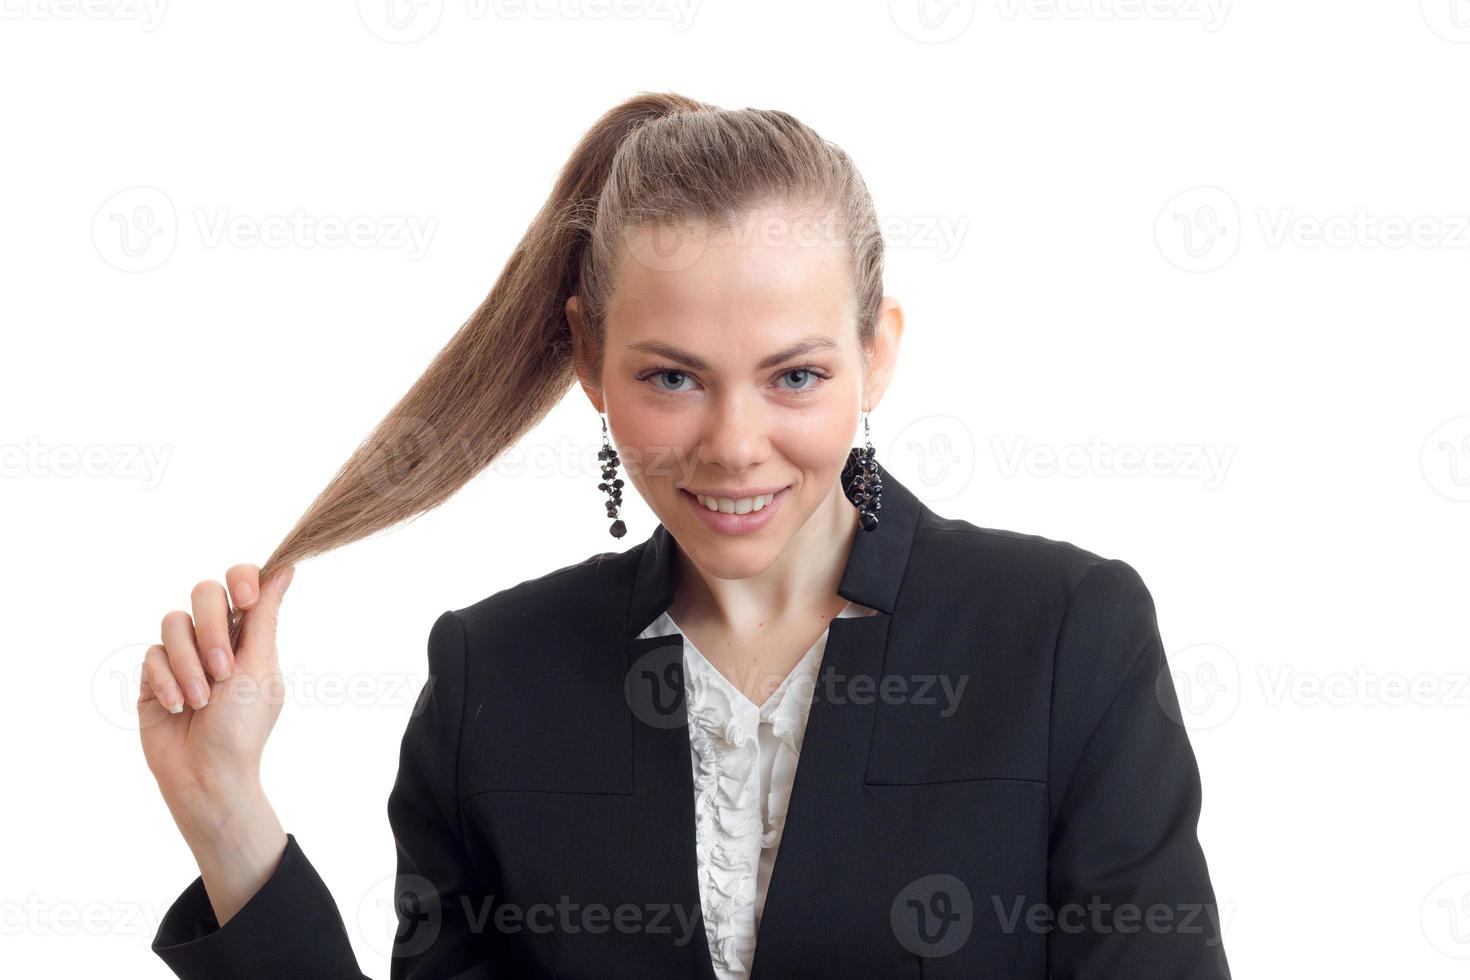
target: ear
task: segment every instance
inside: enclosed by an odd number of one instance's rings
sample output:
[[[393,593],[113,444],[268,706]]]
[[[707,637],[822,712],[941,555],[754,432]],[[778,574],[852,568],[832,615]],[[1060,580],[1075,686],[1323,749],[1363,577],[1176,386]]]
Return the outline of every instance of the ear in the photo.
[[[604,409],[599,379],[591,376],[596,350],[587,327],[585,314],[578,296],[572,295],[566,301],[565,312],[572,341],[574,366],[581,387],[598,412],[602,413]]]
[[[902,307],[894,297],[885,295],[880,303],[872,346],[864,351],[867,359],[867,371],[863,394],[863,406],[869,411],[874,410],[880,402],[896,368],[899,348],[904,326],[904,315]]]

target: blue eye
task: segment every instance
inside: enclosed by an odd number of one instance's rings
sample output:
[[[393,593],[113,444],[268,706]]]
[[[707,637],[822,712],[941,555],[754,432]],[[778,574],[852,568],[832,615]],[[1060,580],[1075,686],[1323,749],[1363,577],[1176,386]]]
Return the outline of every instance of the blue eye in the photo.
[[[652,378],[665,378],[672,375],[681,378],[686,378],[689,376],[685,372],[675,369],[661,369],[653,372],[649,375],[645,375],[644,380]],[[655,384],[656,390],[667,392],[676,391],[679,389],[670,389],[662,387],[661,385]]]
[[[813,390],[819,386],[821,381],[826,380],[828,376],[824,373],[811,366],[805,366],[784,371],[781,378],[789,378],[795,375],[803,375],[809,378],[817,379],[814,383],[789,389],[788,390],[803,392]]]

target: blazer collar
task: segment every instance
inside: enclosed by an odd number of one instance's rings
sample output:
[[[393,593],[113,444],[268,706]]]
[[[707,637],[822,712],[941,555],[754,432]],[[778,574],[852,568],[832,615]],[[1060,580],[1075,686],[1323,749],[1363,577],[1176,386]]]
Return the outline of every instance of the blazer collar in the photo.
[[[878,528],[868,533],[858,527],[837,591],[841,597],[887,614],[893,611],[924,504],[878,462],[877,467],[883,486]],[[642,544],[625,619],[625,637],[634,638],[674,602],[674,579],[675,539],[661,522]],[[850,468],[843,469],[843,490],[850,486]]]

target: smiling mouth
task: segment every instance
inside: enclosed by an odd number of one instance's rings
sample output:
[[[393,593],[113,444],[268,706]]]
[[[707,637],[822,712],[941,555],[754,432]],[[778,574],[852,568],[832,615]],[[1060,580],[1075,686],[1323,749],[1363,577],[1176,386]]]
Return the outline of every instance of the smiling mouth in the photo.
[[[719,513],[739,515],[758,512],[768,506],[781,491],[747,497],[734,498],[696,494],[684,489],[684,493],[694,498],[700,506],[713,513]]]

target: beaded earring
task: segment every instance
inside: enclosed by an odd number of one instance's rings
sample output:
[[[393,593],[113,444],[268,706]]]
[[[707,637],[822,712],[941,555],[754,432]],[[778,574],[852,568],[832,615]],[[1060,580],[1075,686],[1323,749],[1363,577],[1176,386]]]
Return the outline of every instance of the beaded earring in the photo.
[[[842,474],[842,479],[848,499],[858,508],[862,530],[868,532],[875,530],[879,523],[876,511],[881,509],[882,482],[870,437],[867,411],[863,415],[864,437],[865,446],[852,448]]]
[[[620,538],[626,534],[625,522],[617,517],[622,500],[622,489],[624,481],[616,477],[617,467],[620,461],[617,450],[610,444],[605,414],[602,419],[602,436],[603,446],[598,453],[598,459],[602,461],[601,473],[604,481],[598,484],[598,489],[608,493],[609,498],[606,502],[607,516],[613,520],[608,532],[615,538]]]

